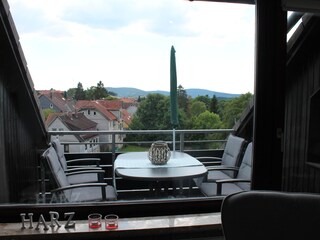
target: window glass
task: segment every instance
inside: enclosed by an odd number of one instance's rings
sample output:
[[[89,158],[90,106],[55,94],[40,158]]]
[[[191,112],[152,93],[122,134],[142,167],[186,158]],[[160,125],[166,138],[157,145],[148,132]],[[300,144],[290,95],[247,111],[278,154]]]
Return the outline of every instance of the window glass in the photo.
[[[75,100],[77,91],[85,94],[76,102],[70,102],[75,106],[73,112],[79,109],[87,109],[87,115],[70,118],[68,124],[75,130],[97,129],[111,132],[98,135],[92,144],[92,138],[98,134],[96,130],[78,134],[64,134],[59,137],[65,160],[83,157],[100,158],[99,166],[104,172],[103,180],[115,189],[119,195],[109,196],[108,201],[126,201],[141,200],[146,201],[195,199],[222,196],[215,192],[214,184],[206,182],[207,173],[202,170],[214,165],[214,157],[221,157],[234,124],[238,124],[253,95],[254,43],[254,6],[242,4],[230,4],[206,2],[173,1],[168,0],[153,2],[142,0],[129,2],[121,0],[99,1],[63,1],[59,3],[52,0],[35,4],[25,0],[8,0],[21,42],[36,89],[56,89],[72,94],[71,99]],[[79,204],[86,202],[84,190],[54,191],[60,184],[78,183],[75,177],[54,175],[62,169],[80,165],[79,163],[61,163],[51,166],[40,157],[34,167],[39,170],[32,187],[26,186],[24,195],[14,203],[21,201],[30,204],[74,203]],[[170,75],[177,74],[177,94],[178,110],[171,109],[170,98]],[[140,166],[141,155],[133,154],[117,165],[117,160],[127,152],[144,152],[145,166]],[[177,111],[179,124],[171,124],[170,113]],[[174,54],[176,71],[170,73],[170,62]],[[119,87],[125,88],[125,97],[119,93],[111,95]],[[236,176],[229,171],[218,173],[229,178]],[[121,102],[107,107],[110,98]],[[81,164],[93,167],[97,164],[88,161]],[[162,172],[168,174],[166,179],[156,176]],[[111,111],[123,112],[120,119]],[[125,131],[119,135],[117,122],[121,122],[120,129]],[[82,177],[80,183],[93,181]],[[70,110],[69,103],[64,103],[63,108]],[[142,91],[129,93],[134,88]],[[167,164],[160,165],[167,158],[169,159]],[[62,132],[64,128],[51,128]],[[99,118],[94,116],[99,108]],[[241,189],[244,184],[234,186]],[[60,151],[55,157],[63,156]],[[20,165],[21,169],[31,167]],[[138,132],[142,129],[149,132]],[[152,171],[153,178],[149,178]]]

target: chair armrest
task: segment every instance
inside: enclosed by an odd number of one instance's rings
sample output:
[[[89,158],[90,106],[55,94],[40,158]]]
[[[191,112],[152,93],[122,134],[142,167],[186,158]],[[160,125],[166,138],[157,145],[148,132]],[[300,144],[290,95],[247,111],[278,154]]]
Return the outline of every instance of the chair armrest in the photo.
[[[229,183],[244,182],[249,182],[250,184],[251,180],[245,179],[220,179],[222,180],[217,180],[215,181],[217,185],[217,195],[221,195],[222,191],[222,187],[223,183]]]
[[[222,165],[218,166],[212,166],[206,167],[208,171],[203,181],[208,182],[216,182],[216,180],[212,180],[208,179],[208,173],[212,171],[221,171],[225,170],[232,171],[236,172],[240,170],[238,169],[240,168],[236,167],[220,166]]]
[[[62,187],[61,187],[51,190],[52,193],[61,191],[73,189],[87,187],[105,187],[109,185],[106,183],[83,183],[81,184],[75,184]]]
[[[219,165],[221,166],[214,166],[206,167],[208,171],[219,171],[226,170],[233,171],[237,171],[240,169],[237,167],[233,167],[225,166]]]
[[[102,170],[102,168],[100,167],[93,167],[85,166],[87,167],[82,167],[76,166],[78,167],[67,169],[66,168],[65,173],[68,174],[73,172],[82,171],[87,171],[91,170],[95,171],[98,170]]]
[[[92,162],[89,164],[93,164],[97,166],[98,168],[100,163],[100,158],[82,158],[80,159],[73,159],[65,161],[67,162],[67,166],[70,163],[75,163],[88,162]],[[71,165],[70,167],[72,167]]]
[[[196,157],[197,161],[198,160],[206,166],[207,165],[220,165],[222,160],[221,158],[217,157],[206,156],[202,156],[200,157]]]
[[[106,197],[106,187],[109,185],[106,183],[86,183],[84,184],[78,184],[70,185],[58,188],[51,190],[51,193],[61,192],[61,191],[73,189],[79,188],[90,187],[101,187],[102,199],[104,200],[108,199]]]
[[[105,172],[104,170],[100,169],[89,169],[84,171],[80,169],[79,171],[76,171],[65,174],[68,176],[75,175],[84,174],[91,173],[104,174]]]
[[[219,157],[207,156],[199,156],[201,157],[196,157],[196,159],[201,160],[209,160],[220,161],[223,159]]]

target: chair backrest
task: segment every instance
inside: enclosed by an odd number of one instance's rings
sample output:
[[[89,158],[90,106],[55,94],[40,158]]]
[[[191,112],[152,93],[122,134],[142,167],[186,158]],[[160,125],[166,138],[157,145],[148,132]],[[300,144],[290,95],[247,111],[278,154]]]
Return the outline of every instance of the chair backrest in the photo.
[[[51,145],[43,154],[43,158],[47,160],[48,165],[57,184],[59,188],[60,187],[69,186],[70,184],[68,181],[67,177],[59,161],[58,156],[54,148]],[[69,200],[71,199],[72,191],[73,190],[65,190],[63,192],[67,200]]]
[[[67,170],[67,163],[65,158],[63,145],[61,144],[59,139],[57,138],[55,138],[51,143],[55,150],[56,150],[59,161],[61,165],[64,170]]]
[[[239,169],[237,176],[238,179],[244,179],[251,180],[252,174],[252,142],[250,142],[247,146],[240,166]],[[235,184],[238,185],[241,189],[246,190],[250,190],[251,188],[251,183],[243,182],[239,182]]]
[[[223,230],[226,240],[241,239],[253,240],[276,239],[288,239],[293,240],[300,239],[316,239],[319,234],[320,212],[320,194],[294,193],[290,193],[270,191],[248,191],[230,195],[225,198],[222,204],[221,217]]]
[[[223,154],[221,162],[221,165],[230,166],[232,167],[239,166],[239,162],[243,152],[243,148],[245,143],[245,139],[234,135],[230,134],[227,141]],[[226,174],[232,178],[236,177],[235,176],[235,172],[233,171],[222,171]]]

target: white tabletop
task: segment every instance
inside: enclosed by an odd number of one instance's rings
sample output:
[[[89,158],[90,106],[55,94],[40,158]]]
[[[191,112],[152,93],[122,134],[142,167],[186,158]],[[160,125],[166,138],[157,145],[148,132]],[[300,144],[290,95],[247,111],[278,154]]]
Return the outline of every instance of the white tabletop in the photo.
[[[162,165],[156,165],[152,164],[150,160],[148,158],[148,152],[134,152],[119,154],[115,161],[114,167],[115,169],[124,168],[162,168],[181,167],[196,166],[200,166],[204,165],[195,158],[185,153],[174,151],[176,152],[171,152],[171,155],[169,160],[166,164]]]
[[[171,157],[167,163],[163,165],[153,165],[148,158],[148,152],[134,152],[126,153],[118,155],[114,163],[114,169],[117,174],[118,175],[126,178],[138,180],[157,181],[164,181],[176,179],[180,179],[196,177],[202,176],[206,174],[207,170],[203,164],[195,158],[185,153],[176,151],[171,153]]]

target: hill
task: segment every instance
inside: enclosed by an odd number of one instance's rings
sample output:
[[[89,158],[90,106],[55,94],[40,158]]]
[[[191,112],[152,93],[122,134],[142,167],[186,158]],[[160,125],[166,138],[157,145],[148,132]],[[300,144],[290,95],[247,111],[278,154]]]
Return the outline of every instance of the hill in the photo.
[[[165,95],[170,95],[170,91],[153,90],[155,91],[145,91],[140,89],[134,88],[118,87],[120,88],[107,87],[106,89],[109,91],[116,93],[118,97],[131,97],[136,98],[146,96],[151,93],[157,93]],[[203,96],[207,95],[211,98],[214,94],[217,98],[232,98],[237,97],[241,94],[234,94],[219,92],[203,89],[185,89],[188,95],[194,98],[198,96]]]

